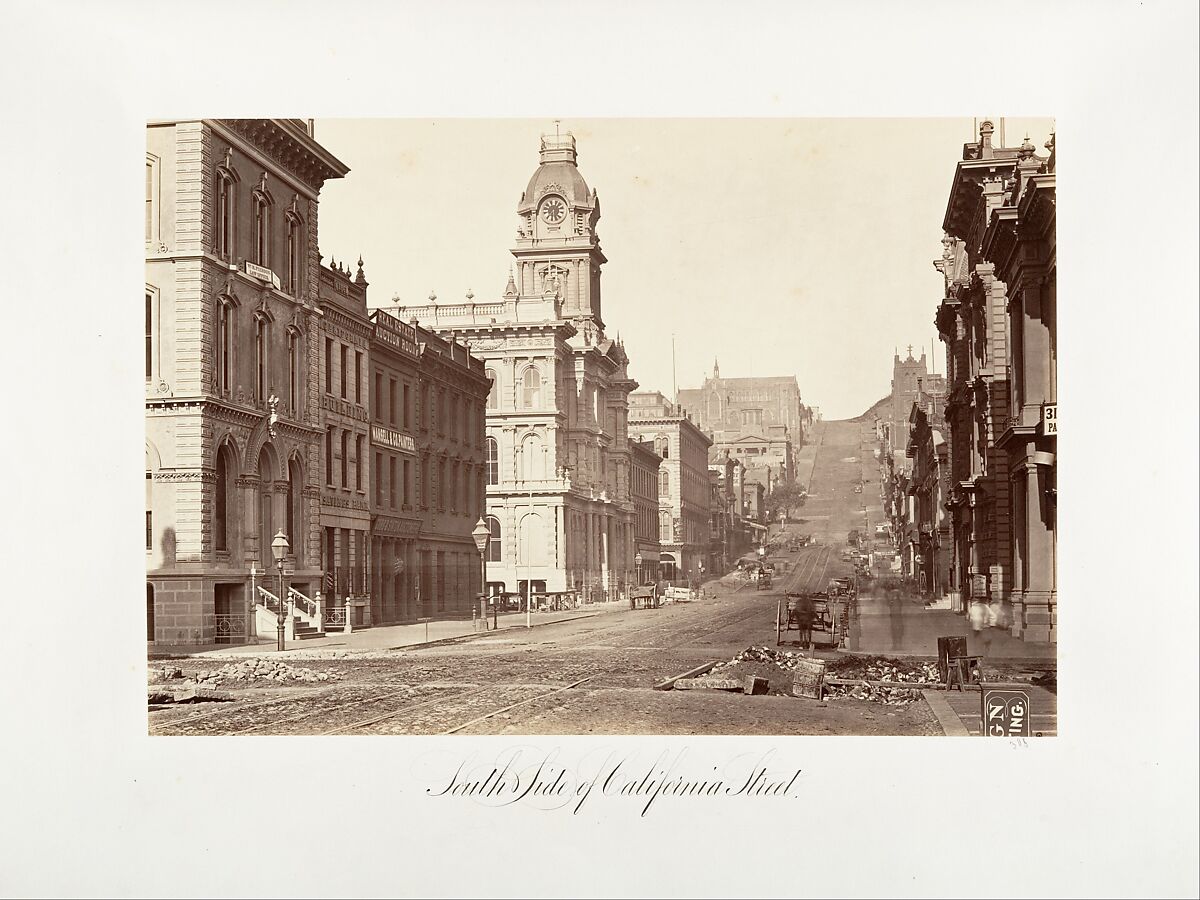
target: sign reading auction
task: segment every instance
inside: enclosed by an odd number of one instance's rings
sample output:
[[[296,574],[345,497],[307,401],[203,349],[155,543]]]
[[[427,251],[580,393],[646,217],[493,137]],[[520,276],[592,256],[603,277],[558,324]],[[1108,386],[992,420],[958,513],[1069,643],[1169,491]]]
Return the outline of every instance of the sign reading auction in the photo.
[[[1042,412],[1042,426],[1044,435],[1057,435],[1057,405],[1053,404],[1044,406]]]
[[[985,736],[1008,737],[1028,737],[1032,735],[1029,697],[1025,691],[985,689],[982,693],[981,705],[982,727],[981,734]]]
[[[389,345],[414,359],[419,358],[419,348],[416,336],[416,330],[409,324],[401,321],[380,309],[372,313],[372,320],[375,325],[375,337]]]

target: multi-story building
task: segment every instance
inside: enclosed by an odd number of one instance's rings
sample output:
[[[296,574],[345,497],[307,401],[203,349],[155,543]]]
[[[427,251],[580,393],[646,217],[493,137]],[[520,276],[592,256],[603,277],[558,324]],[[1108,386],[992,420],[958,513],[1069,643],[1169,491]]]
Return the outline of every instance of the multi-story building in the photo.
[[[717,429],[709,434],[712,440],[712,455],[719,457],[728,455],[748,467],[765,467],[771,470],[774,480],[787,482],[793,480],[795,472],[792,440],[786,425],[764,425],[732,430]]]
[[[710,490],[708,474],[708,454],[711,442],[680,406],[673,405],[660,392],[635,392],[629,396],[629,433],[641,441],[649,440],[662,460],[659,472],[659,516],[660,540],[659,578],[675,583],[696,580],[713,568],[709,559],[710,513]]]
[[[993,212],[982,240],[981,255],[995,264],[995,277],[1007,284],[1009,301],[1008,360],[1010,380],[1008,415],[995,444],[1007,454],[1012,486],[1012,583],[1013,631],[1031,641],[1057,641],[1056,547],[1057,337],[1056,300],[1056,205],[1054,135],[1046,144],[1050,157],[1041,160],[1028,138],[1018,150],[1015,176],[1006,184],[1000,207]]]
[[[630,477],[630,488],[635,510],[635,579],[639,584],[652,579],[658,573],[659,553],[659,469],[662,459],[654,451],[653,444],[630,439],[631,460]]]
[[[748,429],[760,429],[766,426],[783,426],[797,450],[803,446],[805,430],[812,422],[813,411],[803,405],[796,376],[721,378],[718,361],[714,361],[712,377],[706,377],[701,388],[678,390],[677,401],[703,431],[711,433],[721,431],[735,432]]]
[[[910,345],[905,359],[901,359],[898,353],[894,353],[888,424],[892,446],[896,453],[904,454],[908,441],[910,412],[920,390],[931,392],[944,392],[945,376],[928,373],[926,356],[923,350],[919,359],[914,359]]]
[[[325,180],[343,177],[349,169],[315,141],[310,125],[296,119],[152,121],[147,128],[146,179],[146,325],[147,637],[160,644],[196,645],[249,639],[265,574],[272,586],[278,574],[270,545],[281,531],[291,546],[284,565],[291,585],[311,596],[322,582],[320,514],[322,454],[317,228],[318,197]]]
[[[372,616],[367,579],[371,517],[369,504],[370,474],[370,342],[372,333],[367,310],[367,283],[360,258],[355,278],[345,266],[332,261],[319,269],[318,299],[320,339],[319,390],[320,424],[323,435],[323,469],[320,498],[320,562],[322,573],[323,616],[328,609],[330,622],[345,624],[341,616],[349,616],[351,626],[367,626],[380,621]]]
[[[487,403],[487,521],[493,533],[487,560],[490,590],[549,592],[576,591],[593,600],[620,592],[634,575],[635,506],[630,491],[630,451],[626,426],[628,395],[637,385],[627,374],[628,360],[622,345],[606,336],[601,303],[601,266],[606,262],[596,230],[600,212],[599,201],[578,170],[575,138],[571,134],[542,138],[537,167],[519,201],[515,267],[501,299],[478,302],[470,292],[462,302],[440,302],[432,293],[427,304],[395,306],[398,316],[419,318],[426,327],[469,344],[473,355],[484,360],[492,386]]]
[[[452,338],[448,341],[410,321],[406,323],[382,310],[372,311],[371,378],[373,382],[370,431],[373,460],[370,494],[372,514],[371,613],[373,621],[388,623],[413,621],[418,618],[471,615],[473,598],[480,590],[480,561],[471,532],[484,513],[485,448],[484,443],[484,411],[490,385],[482,361],[473,357],[466,346]]]
[[[906,455],[912,462],[905,487],[910,496],[911,518],[905,524],[904,539],[915,585],[922,595],[938,599],[944,597],[948,589],[948,574],[951,542],[950,519],[944,505],[950,485],[947,446],[941,432],[932,425],[941,421],[944,412],[942,395],[920,392],[910,411]]]
[[[934,263],[944,276],[945,290],[934,321],[948,349],[946,420],[952,480],[946,505],[952,510],[953,548],[950,568],[952,597],[960,609],[971,600],[1012,600],[1017,561],[1022,571],[1021,605],[1012,609],[1013,632],[1031,640],[1054,640],[1054,611],[1051,607],[1054,563],[1052,493],[1044,487],[1053,474],[1053,455],[1042,448],[1034,418],[1053,410],[1054,351],[1044,313],[1054,320],[1053,280],[1042,280],[1054,270],[1052,166],[1026,141],[1019,149],[992,146],[993,124],[986,120],[980,124],[980,141],[964,145],[963,160],[957,165],[944,222],[943,257]],[[1021,336],[1014,366],[1014,322],[1008,317],[1013,294],[997,272],[995,256],[1004,260],[1004,274],[1022,287],[1022,300],[1035,315],[1019,306],[1015,330],[1032,335],[1030,344]],[[1021,547],[1014,542],[1014,476],[1022,495],[1016,508],[1025,542]],[[1016,369],[1028,380],[1018,408],[1011,390]],[[1024,268],[1008,244],[1018,239],[1031,264]],[[1032,502],[1035,519],[1031,524],[1025,507]],[[1027,201],[1028,220],[1021,220],[1021,204]],[[1035,563],[1031,535],[1039,541]],[[1031,350],[1035,364],[1025,362]]]

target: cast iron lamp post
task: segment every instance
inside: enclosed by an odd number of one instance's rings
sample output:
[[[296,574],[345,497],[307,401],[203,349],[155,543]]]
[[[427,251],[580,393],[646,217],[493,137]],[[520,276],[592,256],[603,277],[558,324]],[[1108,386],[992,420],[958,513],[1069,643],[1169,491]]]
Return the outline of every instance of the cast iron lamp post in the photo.
[[[491,532],[485,518],[481,516],[472,533],[475,545],[480,554],[481,570],[481,603],[480,614],[483,621],[484,628],[486,631],[486,600],[487,596],[486,583],[486,550],[491,536]],[[493,630],[495,630],[496,626],[495,620]]]
[[[271,544],[271,548],[279,573],[279,607],[277,619],[277,651],[284,651],[285,617],[283,575],[284,561],[290,548],[287,538],[281,529],[275,536]]]
[[[641,587],[641,569],[643,561],[643,557],[639,550],[635,555],[634,560],[637,572],[637,586]]]

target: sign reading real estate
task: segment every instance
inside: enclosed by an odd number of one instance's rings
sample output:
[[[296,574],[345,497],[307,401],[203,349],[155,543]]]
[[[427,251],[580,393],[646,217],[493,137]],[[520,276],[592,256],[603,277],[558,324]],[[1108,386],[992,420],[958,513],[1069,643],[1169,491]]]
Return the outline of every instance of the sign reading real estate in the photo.
[[[981,735],[1001,737],[1027,737],[1032,736],[1029,695],[1024,691],[987,689],[982,692],[981,707],[982,722]]]
[[[1057,404],[1043,406],[1042,415],[1042,426],[1043,434],[1048,436],[1053,435],[1057,435]]]

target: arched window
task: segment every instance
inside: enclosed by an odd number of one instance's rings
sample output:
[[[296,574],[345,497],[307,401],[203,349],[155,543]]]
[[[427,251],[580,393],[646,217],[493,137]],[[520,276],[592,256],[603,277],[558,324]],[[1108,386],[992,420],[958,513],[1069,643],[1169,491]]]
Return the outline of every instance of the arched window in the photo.
[[[659,515],[660,519],[660,541],[668,543],[673,540],[672,523],[670,511],[662,510]]]
[[[663,433],[655,437],[654,444],[656,454],[660,456],[664,460],[669,458],[670,446],[669,437]]]
[[[526,369],[523,379],[523,404],[525,408],[538,408],[541,404],[541,376],[538,370],[532,366]]]
[[[496,440],[490,436],[485,439],[486,459],[486,479],[488,485],[494,485],[499,483],[498,474],[498,445]]]
[[[228,295],[223,295],[218,298],[216,307],[215,380],[218,393],[226,395],[230,394],[232,388],[234,369],[234,348],[236,344],[236,300]]]
[[[300,297],[302,282],[303,239],[302,220],[296,210],[296,201],[293,200],[292,208],[288,210],[287,219],[286,275],[288,292],[295,297]]]
[[[273,505],[274,501],[274,481],[276,472],[272,453],[268,445],[264,445],[259,455],[258,462],[259,500],[258,518],[260,547],[259,548],[259,562],[265,566],[274,564],[270,548],[275,532]]]
[[[495,516],[488,516],[486,520],[490,533],[487,562],[497,562],[501,561],[502,555],[502,538],[500,522]]]
[[[662,471],[659,476],[659,495],[660,499],[669,497],[670,493],[670,477],[668,471]]]
[[[498,408],[498,398],[499,390],[498,377],[495,371],[489,368],[485,370],[485,376],[491,380],[491,385],[487,399],[486,408],[492,410]]]
[[[265,316],[257,315],[255,319],[256,384],[256,397],[260,405],[265,405],[267,397],[269,364],[268,359],[269,345],[270,347],[269,321]]]
[[[288,399],[291,414],[296,417],[299,413],[300,357],[300,347],[299,332],[291,327],[288,331],[289,394]]]
[[[229,495],[233,480],[233,470],[231,452],[227,446],[223,445],[217,451],[214,497],[214,548],[218,551],[228,551],[230,534],[229,521]]]
[[[234,224],[236,217],[235,173],[227,165],[218,167],[215,179],[216,207],[215,249],[218,256],[223,259],[228,260],[232,258],[234,241]],[[231,157],[226,156],[227,163]]]
[[[270,195],[262,186],[254,191],[255,223],[255,260],[259,265],[270,268],[271,209],[272,203]]]
[[[529,434],[523,439],[521,448],[522,462],[522,479],[528,481],[541,480],[544,476],[546,462],[542,439],[537,434]]]

